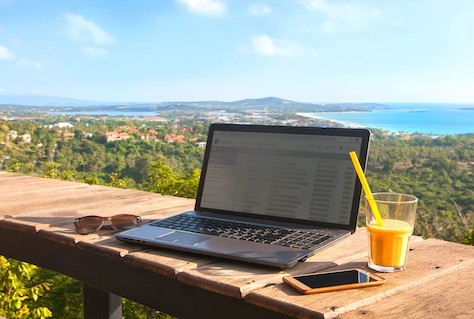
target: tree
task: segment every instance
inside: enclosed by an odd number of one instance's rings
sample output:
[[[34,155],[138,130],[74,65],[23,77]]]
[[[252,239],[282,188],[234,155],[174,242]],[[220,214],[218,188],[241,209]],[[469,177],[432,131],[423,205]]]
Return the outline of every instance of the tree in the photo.
[[[156,162],[151,164],[150,171],[146,182],[147,191],[149,191],[166,195],[177,195],[176,186],[179,177],[177,175],[166,163],[162,162]]]
[[[199,182],[200,170],[194,170],[190,173],[182,177],[172,170],[169,165],[163,162],[156,162],[151,165],[148,178],[145,182],[145,190],[162,194],[191,198],[195,198]]]
[[[119,174],[117,173],[113,173],[109,175],[110,181],[107,185],[112,187],[121,188],[130,188],[131,184],[132,186],[134,181],[129,178],[120,178]]]
[[[45,282],[34,284],[31,279],[37,270],[37,266],[14,260],[5,258],[4,256],[0,256],[0,316],[8,317],[10,319],[25,319],[27,318],[40,319],[52,317],[52,313],[47,307],[37,306],[38,300],[44,293],[50,289],[49,283]]]
[[[465,244],[471,245],[474,246],[474,228],[472,228],[467,234],[463,242]]]

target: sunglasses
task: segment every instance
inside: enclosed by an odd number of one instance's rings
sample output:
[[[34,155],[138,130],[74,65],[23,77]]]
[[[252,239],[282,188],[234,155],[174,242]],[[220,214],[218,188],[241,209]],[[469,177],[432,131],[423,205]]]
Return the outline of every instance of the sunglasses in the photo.
[[[137,227],[141,221],[141,217],[135,215],[127,214],[119,214],[110,217],[90,216],[86,216],[78,218],[74,221],[76,231],[80,234],[84,235],[92,233],[97,231],[103,227],[104,221],[108,221],[111,227],[116,230],[125,230]]]

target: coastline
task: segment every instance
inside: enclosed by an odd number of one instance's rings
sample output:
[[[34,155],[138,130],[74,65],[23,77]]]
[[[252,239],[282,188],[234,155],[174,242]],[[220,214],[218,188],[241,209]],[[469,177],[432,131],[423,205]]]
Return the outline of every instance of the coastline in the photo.
[[[474,109],[471,104],[462,105],[458,104],[442,105],[420,104],[398,104],[398,108],[394,107],[385,109],[373,109],[369,111],[317,112],[299,112],[298,115],[308,118],[333,122],[346,127],[369,128],[378,129],[392,133],[423,134],[434,136],[449,135],[457,135],[470,134],[474,133]]]
[[[27,118],[47,116],[57,116],[66,118],[71,116],[86,117],[169,118],[184,115],[197,115],[211,121],[222,121],[251,122],[264,121],[268,123],[277,123],[285,125],[314,125],[376,129],[389,133],[417,134],[434,136],[474,134],[474,103],[468,103],[365,103],[303,104],[295,102],[289,107],[284,100],[266,98],[262,99],[233,102],[207,102],[152,104],[125,105],[78,107],[17,107],[10,105],[0,105],[0,117],[7,119],[11,117],[22,117]]]

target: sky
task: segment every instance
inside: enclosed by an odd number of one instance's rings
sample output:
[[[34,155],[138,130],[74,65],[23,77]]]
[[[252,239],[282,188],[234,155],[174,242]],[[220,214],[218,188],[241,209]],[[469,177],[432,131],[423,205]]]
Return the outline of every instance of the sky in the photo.
[[[218,100],[233,101],[249,98],[277,97],[302,102],[320,103],[353,102],[397,102],[474,103],[474,0],[281,0],[81,0],[75,1],[53,0],[0,0],[0,95],[37,94],[97,101],[146,102]]]

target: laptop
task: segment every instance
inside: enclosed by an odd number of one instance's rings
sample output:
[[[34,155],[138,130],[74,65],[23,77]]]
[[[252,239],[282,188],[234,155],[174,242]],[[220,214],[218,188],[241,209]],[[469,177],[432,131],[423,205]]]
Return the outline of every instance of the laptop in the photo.
[[[350,150],[356,152],[363,168],[365,168],[368,152],[370,132],[364,129],[281,126],[234,124],[210,124],[195,206],[193,210],[116,234],[116,238],[120,240],[270,266],[282,269],[291,267],[317,252],[337,242],[355,232],[361,193],[361,187],[349,155]]]

